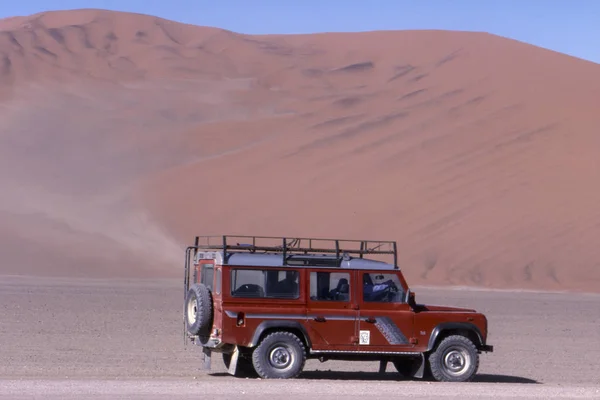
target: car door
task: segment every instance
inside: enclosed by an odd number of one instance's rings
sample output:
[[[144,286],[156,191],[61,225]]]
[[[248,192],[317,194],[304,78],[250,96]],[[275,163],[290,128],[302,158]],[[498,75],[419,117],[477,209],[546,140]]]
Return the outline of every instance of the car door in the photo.
[[[362,283],[359,289],[359,299],[358,303],[359,309],[359,342],[358,346],[360,350],[377,351],[409,351],[414,348],[414,312],[410,306],[405,300],[405,288],[399,274],[393,271],[360,271],[358,282]]]
[[[311,338],[313,351],[325,351],[329,350],[344,351],[351,351],[356,349],[358,339],[357,335],[358,323],[356,280],[356,271],[341,271],[337,269],[320,269],[316,271],[311,271],[308,277],[307,322],[307,326]]]

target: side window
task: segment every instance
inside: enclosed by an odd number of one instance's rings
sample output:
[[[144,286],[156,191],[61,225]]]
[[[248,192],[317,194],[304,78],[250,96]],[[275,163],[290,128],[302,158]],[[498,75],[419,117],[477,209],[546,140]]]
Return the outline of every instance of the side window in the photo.
[[[392,273],[390,274],[376,272],[372,273],[363,273],[363,301],[368,302],[391,302],[396,303],[403,302],[404,296],[403,290],[399,279],[397,275]]]
[[[299,298],[299,275],[298,271],[292,270],[278,270],[276,271],[265,271],[267,282],[267,297],[274,298],[291,299],[295,299]]]
[[[350,301],[350,273],[328,272],[310,272],[310,299],[317,301]]]
[[[235,297],[260,298],[299,299],[299,275],[298,271],[292,270],[278,270],[238,269],[232,269],[231,274],[231,295]]]
[[[222,269],[217,267],[216,272],[215,291],[216,294],[220,294],[222,289]]]
[[[213,289],[214,268],[214,264],[204,264],[202,265],[201,276],[201,283],[202,283],[206,286],[212,291]]]
[[[264,284],[265,283],[264,274],[262,270],[233,269],[231,272],[231,295],[238,297],[265,297]]]

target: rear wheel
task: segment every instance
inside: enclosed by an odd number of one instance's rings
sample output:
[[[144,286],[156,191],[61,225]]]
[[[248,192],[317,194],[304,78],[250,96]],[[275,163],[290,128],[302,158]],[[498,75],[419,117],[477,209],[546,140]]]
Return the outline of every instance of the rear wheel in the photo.
[[[434,352],[429,355],[428,361],[431,373],[434,379],[438,381],[453,382],[463,382],[472,380],[478,370],[479,364],[479,355],[475,346],[469,338],[459,335],[452,335],[442,340],[437,347]]]
[[[265,337],[254,351],[252,356],[254,368],[260,377],[266,379],[284,379],[295,378],[302,372],[306,359],[305,347],[301,340],[295,334],[288,332],[281,331],[272,333]]]

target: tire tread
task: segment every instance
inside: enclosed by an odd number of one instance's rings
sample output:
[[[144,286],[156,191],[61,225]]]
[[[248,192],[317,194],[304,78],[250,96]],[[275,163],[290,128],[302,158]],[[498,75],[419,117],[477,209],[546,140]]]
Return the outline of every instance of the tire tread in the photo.
[[[443,339],[432,353],[428,356],[428,362],[431,374],[434,379],[438,381],[451,382],[451,381],[462,382],[472,381],[478,371],[479,365],[479,356],[477,348],[469,338],[462,335],[452,335]],[[472,372],[467,377],[450,378],[443,373],[441,365],[441,353],[448,344],[449,343],[455,343],[457,342],[466,347],[471,354],[472,358],[471,362],[473,363]]]
[[[253,351],[252,358],[253,364],[256,371],[259,376],[264,379],[275,378],[292,379],[297,377],[303,370],[306,360],[306,350],[304,345],[298,336],[293,333],[285,331],[277,331],[269,334],[263,338],[257,348]],[[262,356],[264,348],[269,345],[274,339],[280,338],[298,346],[300,354],[300,363],[298,367],[296,367],[295,371],[286,375],[278,376],[270,374],[267,367],[263,364]]]

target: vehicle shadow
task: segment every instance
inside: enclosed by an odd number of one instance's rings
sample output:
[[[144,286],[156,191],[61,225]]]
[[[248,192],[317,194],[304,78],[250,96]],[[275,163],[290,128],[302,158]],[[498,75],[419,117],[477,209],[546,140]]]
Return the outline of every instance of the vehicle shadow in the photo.
[[[422,381],[424,380],[405,378],[397,373],[389,372],[381,374],[377,372],[343,371],[304,371],[297,379],[318,380],[337,380],[390,381]],[[472,382],[487,383],[502,383],[525,384],[539,384],[538,381],[528,378],[508,375],[490,374],[477,374]]]
[[[517,376],[508,375],[490,374],[479,374],[474,377],[473,382],[490,383],[506,383],[529,384],[539,384],[541,383],[533,379]]]

